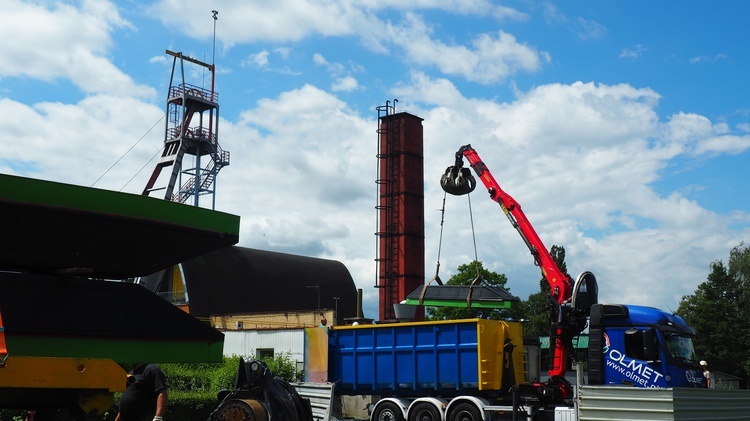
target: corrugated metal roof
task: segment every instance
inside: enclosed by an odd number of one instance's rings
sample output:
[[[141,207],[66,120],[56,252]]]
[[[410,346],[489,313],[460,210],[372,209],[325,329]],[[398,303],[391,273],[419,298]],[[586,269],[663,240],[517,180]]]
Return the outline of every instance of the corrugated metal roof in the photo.
[[[587,349],[588,347],[589,339],[589,335],[580,335],[572,338],[573,347],[577,349]],[[550,336],[541,336],[539,337],[541,349],[549,349],[550,340]]]

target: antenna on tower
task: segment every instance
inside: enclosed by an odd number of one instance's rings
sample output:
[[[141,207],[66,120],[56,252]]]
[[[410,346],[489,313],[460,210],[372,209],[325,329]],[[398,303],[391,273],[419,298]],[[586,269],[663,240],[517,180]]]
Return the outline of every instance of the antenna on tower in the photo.
[[[212,16],[214,20],[213,41],[212,61],[212,65],[215,65],[215,60],[216,40],[216,23],[218,19],[218,11],[216,10],[212,10]]]

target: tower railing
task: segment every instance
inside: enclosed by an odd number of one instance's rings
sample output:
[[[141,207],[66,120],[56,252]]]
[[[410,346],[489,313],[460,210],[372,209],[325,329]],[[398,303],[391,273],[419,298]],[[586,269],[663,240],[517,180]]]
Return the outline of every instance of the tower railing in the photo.
[[[170,87],[168,95],[171,98],[189,96],[198,99],[209,101],[214,103],[218,103],[218,92],[213,92],[209,89],[187,83],[181,83],[183,84],[174,85]]]

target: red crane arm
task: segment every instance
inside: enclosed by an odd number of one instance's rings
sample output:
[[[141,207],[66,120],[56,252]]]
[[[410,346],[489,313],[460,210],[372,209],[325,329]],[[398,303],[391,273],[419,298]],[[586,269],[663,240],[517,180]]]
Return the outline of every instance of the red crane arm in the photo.
[[[557,304],[551,319],[552,334],[550,347],[553,352],[548,373],[552,379],[550,384],[559,389],[562,396],[570,396],[572,392],[563,377],[566,371],[567,354],[566,343],[570,329],[564,317],[564,306],[570,302],[572,295],[572,284],[568,276],[561,271],[522,210],[520,204],[501,188],[475,150],[469,145],[464,145],[456,152],[455,165],[447,169],[441,180],[441,185],[446,192],[458,195],[469,193],[475,188],[475,182],[469,170],[463,167],[463,158],[465,157],[488,190],[492,200],[497,202],[514,228],[518,231],[533,256],[536,265],[540,267],[543,276],[550,286],[550,297]]]
[[[543,276],[550,285],[550,294],[559,305],[565,304],[570,300],[572,292],[571,282],[568,276],[561,271],[522,210],[520,204],[512,197],[502,189],[476,151],[469,145],[464,145],[457,153],[457,161],[459,153],[465,157],[487,189],[491,198],[499,204],[513,226],[519,233],[529,249],[534,259],[536,265],[540,267]]]

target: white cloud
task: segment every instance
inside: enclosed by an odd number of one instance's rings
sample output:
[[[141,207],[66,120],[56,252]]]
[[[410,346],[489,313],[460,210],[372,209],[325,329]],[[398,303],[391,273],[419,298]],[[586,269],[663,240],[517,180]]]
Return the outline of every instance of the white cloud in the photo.
[[[718,123],[714,124],[706,117],[692,113],[679,112],[671,117],[665,129],[668,134],[667,139],[681,150],[694,156],[708,155],[713,156],[724,153],[731,154],[738,154],[750,149],[750,135],[733,135],[726,123]]]
[[[150,59],[149,58],[149,63],[156,64],[168,64],[168,59],[163,55],[158,55],[160,56],[155,56]]]
[[[643,53],[647,51],[647,48],[641,44],[638,44],[632,47],[623,49],[620,54],[618,58],[636,59],[642,56]]]
[[[61,80],[69,80],[85,93],[101,93],[132,96],[153,97],[156,92],[149,87],[138,85],[127,75],[114,66],[105,55],[112,44],[111,34],[114,30],[131,28],[131,24],[122,18],[112,2],[91,0],[80,2],[78,7],[66,3],[45,1],[31,3],[14,0],[0,2],[0,76],[27,77],[50,82]]]
[[[519,71],[532,72],[538,70],[542,62],[550,60],[545,53],[539,53],[533,48],[518,42],[514,36],[501,30],[494,34],[479,34],[471,41],[471,48],[458,44],[449,45],[431,37],[433,30],[418,15],[408,14],[403,25],[390,25],[388,33],[389,41],[398,45],[403,49],[408,60],[418,65],[437,67],[443,74],[459,76],[468,80],[484,84],[492,84],[502,82]]]
[[[343,91],[350,92],[358,89],[359,85],[356,79],[350,76],[348,76],[341,78],[337,78],[335,82],[332,85],[331,89],[335,92]]]
[[[328,64],[327,60],[325,58],[322,54],[318,53],[314,53],[313,57],[313,61],[316,65],[323,66]]]
[[[323,55],[319,53],[315,53],[313,56],[313,61],[316,66],[323,66],[329,74],[334,80],[330,87],[333,92],[339,92],[344,91],[349,92],[357,90],[361,88],[358,81],[351,74],[355,72],[361,72],[362,70],[361,66],[351,65],[348,67],[340,63],[336,63],[328,62]]]
[[[551,24],[563,24],[568,22],[568,18],[565,14],[561,12],[557,6],[550,2],[544,2],[542,6],[543,14],[545,21]]]
[[[458,107],[465,102],[465,99],[452,82],[446,79],[432,79],[424,73],[414,71],[411,75],[410,83],[402,83],[395,87],[392,91],[396,97],[408,98],[412,101],[421,102],[432,105],[444,106],[451,108]]]
[[[284,60],[287,60],[290,56],[292,54],[292,50],[290,48],[286,47],[279,47],[273,50]]]
[[[7,99],[0,100],[0,115],[14,116],[12,119],[0,119],[0,130],[13,134],[13,141],[5,143],[6,158],[12,156],[19,168],[9,172],[25,176],[90,186],[133,145],[138,145],[126,158],[124,162],[100,180],[96,187],[120,190],[134,174],[133,168],[139,168],[147,163],[158,150],[164,135],[159,131],[148,132],[164,116],[161,109],[135,99],[100,95],[88,97],[76,104],[40,103],[30,106]],[[128,187],[125,191],[138,192],[146,182],[142,179],[149,174],[143,174],[139,184]]]
[[[346,67],[340,63],[333,63],[326,60],[324,56],[316,52],[313,56],[313,61],[317,66],[321,66],[325,67],[327,71],[330,75],[335,77],[347,73]]]
[[[423,66],[434,66],[447,75],[456,75],[478,83],[489,84],[501,82],[520,71],[531,72],[538,70],[542,62],[550,60],[548,55],[520,42],[512,35],[503,31],[476,35],[469,46],[447,43],[433,37],[433,29],[412,11],[433,8],[462,14],[492,16],[501,19],[522,20],[528,18],[525,14],[504,6],[496,6],[485,0],[466,2],[438,2],[434,1],[379,3],[362,7],[346,2],[313,2],[302,0],[293,0],[283,3],[235,3],[229,16],[220,14],[221,24],[217,35],[226,48],[238,43],[263,41],[290,42],[313,36],[336,37],[358,37],[366,48],[387,54],[393,45],[400,46],[408,60]],[[154,13],[168,25],[197,37],[207,38],[212,35],[206,22],[211,17],[187,12],[185,10],[200,10],[199,0],[181,1],[163,0],[153,5]],[[405,18],[402,24],[395,25],[385,21],[375,13],[391,8],[403,11]]]
[[[728,59],[727,55],[720,53],[712,56],[706,56],[706,55],[694,57],[690,59],[690,64],[705,63],[711,63],[719,61]]]
[[[257,53],[250,55],[244,63],[260,68],[267,68],[269,63],[269,58],[268,60],[269,53],[266,49]]]
[[[219,10],[217,37],[227,46],[243,43],[262,41],[284,42],[297,41],[310,36],[363,36],[383,28],[384,24],[376,15],[380,12],[393,10],[405,12],[419,10],[438,10],[465,15],[489,16],[499,20],[528,20],[528,15],[510,7],[499,5],[489,0],[422,0],[405,2],[397,0],[364,3],[360,2],[336,1],[289,0],[281,2],[248,2],[236,0],[228,0],[214,6]],[[202,0],[160,0],[149,7],[150,14],[160,19],[168,26],[193,34],[199,38],[209,39],[213,35],[210,16]]]
[[[609,31],[604,25],[592,20],[581,17],[575,19],[571,19],[552,2],[546,1],[541,5],[543,19],[550,25],[567,27],[569,30],[577,35],[579,39],[586,41],[600,39],[606,37]]]
[[[725,135],[703,139],[696,147],[693,152],[693,154],[697,155],[712,154],[710,155],[725,154],[740,154],[750,149],[750,135],[741,136]]]
[[[346,2],[319,2],[304,0],[290,0],[282,2],[250,2],[233,0],[213,5],[219,11],[217,25],[217,36],[220,42],[229,47],[236,44],[261,41],[284,42],[298,41],[306,37],[315,35],[328,36],[342,36],[355,34],[371,17],[368,11]],[[213,35],[212,18],[207,9],[203,0],[162,0],[153,4],[150,8],[151,15],[161,19],[165,25],[193,34],[197,38],[210,39]]]
[[[598,39],[606,37],[608,33],[608,29],[603,25],[595,21],[580,17],[577,19],[578,31],[578,36],[583,40],[589,40]]]
[[[266,49],[250,55],[246,59],[241,62],[241,66],[250,66],[261,70],[288,75],[300,75],[301,71],[293,70],[286,66],[272,66],[271,63],[272,58],[270,54],[274,54],[274,63],[276,58],[280,58],[282,62],[288,58],[291,53],[291,50],[287,48],[278,48],[270,52]]]

